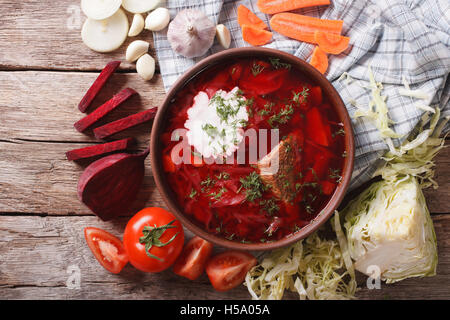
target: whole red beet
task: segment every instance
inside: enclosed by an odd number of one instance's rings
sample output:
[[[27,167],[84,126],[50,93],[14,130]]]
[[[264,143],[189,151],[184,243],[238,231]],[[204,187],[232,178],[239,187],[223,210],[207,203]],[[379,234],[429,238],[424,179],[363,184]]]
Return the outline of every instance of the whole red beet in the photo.
[[[78,198],[99,217],[105,221],[110,220],[120,215],[126,214],[135,200],[141,187],[145,171],[144,161],[149,153],[149,149],[144,152],[139,154],[120,153],[104,157],[94,162],[87,167],[81,176],[78,183]]]

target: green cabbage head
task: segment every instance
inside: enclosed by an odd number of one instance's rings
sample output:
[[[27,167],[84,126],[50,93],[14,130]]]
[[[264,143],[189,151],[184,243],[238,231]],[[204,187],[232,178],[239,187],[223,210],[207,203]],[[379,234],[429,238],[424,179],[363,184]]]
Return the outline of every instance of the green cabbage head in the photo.
[[[432,276],[436,274],[437,259],[437,246],[434,228],[422,191],[416,178],[411,176],[407,176],[400,179],[389,181],[382,181],[374,183],[349,204],[341,213],[345,218],[344,226],[347,237],[349,253],[355,262],[355,269],[371,276],[374,265],[380,269],[380,277],[388,283],[393,283],[407,278],[414,277]]]

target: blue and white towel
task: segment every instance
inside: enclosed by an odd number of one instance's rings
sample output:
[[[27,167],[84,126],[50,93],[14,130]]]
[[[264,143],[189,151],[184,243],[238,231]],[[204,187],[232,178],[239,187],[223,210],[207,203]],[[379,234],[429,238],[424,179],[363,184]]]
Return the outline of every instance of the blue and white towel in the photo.
[[[450,69],[450,0],[332,0],[330,6],[314,7],[295,11],[298,13],[320,18],[344,20],[343,35],[351,37],[350,46],[343,54],[329,57],[330,64],[326,76],[332,83],[340,94],[351,116],[357,111],[353,103],[367,109],[371,96],[370,92],[354,82],[348,82],[340,80],[341,75],[346,71],[353,79],[369,82],[368,69],[370,65],[376,81],[384,84],[383,95],[388,97],[387,102],[390,117],[395,123],[392,128],[398,133],[406,137],[415,127],[424,111],[418,107],[424,105],[441,107],[441,117],[450,116],[450,81],[448,77]],[[240,28],[237,22],[237,7],[241,4],[245,5],[269,25],[270,15],[261,14],[256,5],[256,0],[237,1],[225,0],[168,0],[165,6],[170,10],[173,18],[181,9],[194,8],[202,10],[217,24],[224,23],[232,33],[232,47],[244,47],[250,45],[243,41]],[[377,161],[389,148],[370,119],[359,118],[353,121],[356,145],[355,166],[351,189],[369,180],[376,168]],[[202,58],[188,59],[173,53],[165,33],[154,33],[154,41],[165,89],[168,90],[178,77]],[[289,39],[275,32],[272,42],[266,46],[284,51],[306,60],[312,53],[313,45]],[[419,89],[427,93],[429,98],[424,101],[399,95],[403,77],[410,84],[411,90]],[[211,54],[223,50],[217,42],[207,54]],[[395,140],[393,144],[398,145],[401,140]]]

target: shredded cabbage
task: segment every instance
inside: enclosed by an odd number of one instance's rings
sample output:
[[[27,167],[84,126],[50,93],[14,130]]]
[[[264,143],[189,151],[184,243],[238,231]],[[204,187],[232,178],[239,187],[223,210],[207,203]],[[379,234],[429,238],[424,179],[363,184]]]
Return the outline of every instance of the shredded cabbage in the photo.
[[[377,266],[380,271],[380,277],[388,283],[393,283],[407,278],[414,277],[432,276],[436,274],[436,268],[438,259],[436,237],[431,218],[421,189],[415,177],[397,178],[397,181],[381,181],[374,183],[349,204],[341,213],[345,218],[344,226],[347,234],[349,252],[355,263],[355,269],[367,275],[373,266]]]
[[[336,210],[334,225],[338,241],[321,239],[316,232],[304,240],[298,242],[286,248],[282,248],[274,251],[264,258],[261,263],[250,270],[246,275],[245,284],[254,300],[281,300],[286,289],[299,293],[300,300],[308,299],[312,300],[339,299],[353,299],[357,288],[355,274],[348,250],[343,250],[347,245],[344,234],[340,225],[338,212]]]
[[[403,96],[412,97],[412,98],[428,100],[430,98],[428,94],[425,92],[421,90],[411,90],[409,85],[406,80],[405,75],[404,77],[403,75],[402,80],[404,87],[399,89],[399,94]]]
[[[342,213],[345,218],[345,234],[341,227],[338,211],[331,223],[336,234],[336,239],[326,240],[320,238],[317,232],[305,239],[285,248],[278,249],[265,256],[261,263],[250,270],[246,275],[245,284],[253,299],[282,299],[286,289],[298,293],[300,299],[353,299],[357,289],[355,277],[355,269],[366,274],[369,266],[377,265],[380,269],[382,279],[391,284],[409,277],[430,276],[435,275],[437,263],[437,251],[436,238],[432,221],[421,188],[432,186],[437,187],[437,183],[433,180],[434,172],[433,158],[444,146],[445,138],[438,138],[449,119],[449,116],[440,121],[440,109],[427,106],[417,107],[426,111],[414,132],[400,147],[395,148],[392,139],[402,137],[388,126],[393,123],[389,118],[386,97],[381,95],[383,85],[375,81],[371,68],[369,67],[370,85],[365,85],[358,82],[360,86],[371,90],[372,96],[368,110],[360,108],[353,99],[349,102],[358,108],[353,117],[366,117],[372,120],[390,149],[383,158],[386,162],[374,175],[382,175],[383,181],[374,183],[347,206]],[[411,90],[403,78],[405,88],[400,90],[400,94],[420,99],[429,99],[427,94],[417,90]],[[346,80],[348,85],[353,80],[348,73],[343,73],[339,80]]]
[[[388,109],[386,103],[386,97],[381,95],[383,87],[382,83],[376,82],[371,68],[369,65],[369,76],[370,82],[368,87],[371,91],[372,95],[372,98],[369,103],[369,108],[368,110],[360,108],[354,113],[354,118],[362,117],[366,117],[372,120],[377,128],[380,132],[382,138],[389,140],[392,138],[398,138],[402,136],[398,134],[388,126],[393,123],[388,114]]]
[[[393,182],[409,176],[413,176],[417,178],[422,188],[426,188],[432,186],[436,189],[438,186],[437,182],[433,179],[435,171],[434,170],[435,165],[433,159],[440,150],[444,148],[445,138],[439,138],[445,125],[449,120],[448,116],[439,122],[440,114],[440,109],[436,108],[434,113],[429,123],[429,127],[425,130],[425,124],[429,119],[429,114],[425,113],[415,132],[398,148],[394,148],[394,150],[386,153],[384,157],[385,163],[375,172],[374,176],[381,175],[384,180]]]

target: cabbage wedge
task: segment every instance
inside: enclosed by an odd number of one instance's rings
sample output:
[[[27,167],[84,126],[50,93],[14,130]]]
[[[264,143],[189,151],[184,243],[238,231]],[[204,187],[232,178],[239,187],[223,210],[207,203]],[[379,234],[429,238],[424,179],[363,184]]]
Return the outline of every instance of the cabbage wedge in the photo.
[[[298,293],[300,300],[335,300],[354,299],[357,286],[355,274],[348,250],[343,231],[340,224],[339,214],[336,210],[332,225],[336,233],[336,239],[323,239],[315,232],[307,238],[297,242],[288,247],[275,250],[266,255],[260,264],[252,268],[246,275],[245,284],[253,300],[281,300],[286,289]]]
[[[407,278],[416,277],[432,276],[436,274],[436,268],[438,259],[436,237],[432,221],[420,186],[416,178],[411,175],[394,181],[388,181],[384,180],[374,183],[349,204],[341,213],[345,218],[344,228],[346,232],[349,252],[354,262],[356,270],[369,275],[368,267],[371,271],[374,265],[380,269],[380,278],[388,283],[394,283]]]

